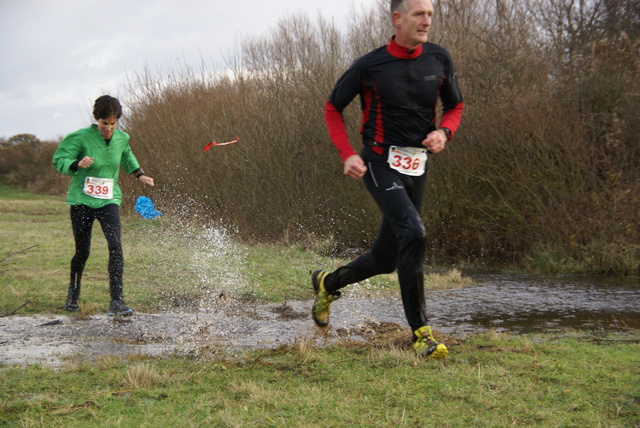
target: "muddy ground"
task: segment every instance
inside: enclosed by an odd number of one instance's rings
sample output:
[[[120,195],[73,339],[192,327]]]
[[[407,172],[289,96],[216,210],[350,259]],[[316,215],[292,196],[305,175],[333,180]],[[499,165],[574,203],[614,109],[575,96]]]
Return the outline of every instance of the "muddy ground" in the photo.
[[[83,316],[51,315],[24,316],[14,315],[0,318],[0,363],[56,365],[103,356],[208,354],[233,355],[260,348],[271,348],[311,339],[321,346],[342,340],[372,340],[378,334],[392,330],[409,344],[410,334],[398,296],[373,297],[347,291],[345,296],[333,304],[330,328],[319,330],[310,318],[311,301],[292,301],[281,304],[259,305],[227,299],[222,299],[196,312],[137,313],[131,317],[117,318],[100,315]],[[615,330],[640,330],[640,285],[635,279],[615,282],[605,279],[477,276],[478,284],[464,289],[429,291],[428,296],[428,309],[431,315],[431,323],[443,337],[454,341],[476,332],[491,329],[516,333],[542,332],[571,329],[604,331]]]
[[[377,331],[390,328],[401,332],[402,320],[388,321],[389,316],[375,317],[353,313],[358,300],[352,300],[356,305],[335,306],[333,314],[335,320],[329,328],[320,330],[314,324],[310,317],[311,301],[299,301],[282,304],[258,305],[232,301],[220,302],[208,310],[195,313],[179,313],[167,312],[151,314],[139,313],[127,317],[60,315],[14,316],[0,318],[0,363],[11,364],[39,364],[56,366],[64,363],[110,355],[124,356],[136,354],[155,355],[190,355],[205,354],[238,355],[245,351],[293,344],[297,340],[312,338],[321,346],[336,340],[351,338],[365,340]],[[352,314],[347,313],[350,306]]]

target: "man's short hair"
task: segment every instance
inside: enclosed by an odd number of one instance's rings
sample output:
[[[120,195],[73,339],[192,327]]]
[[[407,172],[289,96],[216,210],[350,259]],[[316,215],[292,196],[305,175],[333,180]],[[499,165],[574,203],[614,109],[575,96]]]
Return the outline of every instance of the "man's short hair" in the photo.
[[[390,11],[392,15],[395,12],[404,13],[406,12],[408,8],[406,2],[406,0],[391,0],[390,3]]]

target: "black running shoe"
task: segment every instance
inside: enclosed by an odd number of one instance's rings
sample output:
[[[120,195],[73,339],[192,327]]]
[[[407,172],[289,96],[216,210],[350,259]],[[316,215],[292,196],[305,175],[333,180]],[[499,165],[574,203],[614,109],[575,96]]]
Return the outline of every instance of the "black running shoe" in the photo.
[[[76,312],[80,310],[80,308],[77,300],[69,299],[67,299],[65,303],[65,310],[69,311],[70,312]]]
[[[118,316],[129,315],[133,314],[133,310],[126,305],[122,298],[117,300],[112,300],[110,304],[109,309],[108,316]]]

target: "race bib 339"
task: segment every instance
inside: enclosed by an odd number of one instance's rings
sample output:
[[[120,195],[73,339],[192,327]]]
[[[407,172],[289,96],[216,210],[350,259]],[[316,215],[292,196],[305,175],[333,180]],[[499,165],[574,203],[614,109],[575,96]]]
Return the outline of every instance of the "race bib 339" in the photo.
[[[100,199],[113,199],[113,188],[114,180],[109,178],[104,178],[86,177],[84,182],[83,193],[89,196]]]

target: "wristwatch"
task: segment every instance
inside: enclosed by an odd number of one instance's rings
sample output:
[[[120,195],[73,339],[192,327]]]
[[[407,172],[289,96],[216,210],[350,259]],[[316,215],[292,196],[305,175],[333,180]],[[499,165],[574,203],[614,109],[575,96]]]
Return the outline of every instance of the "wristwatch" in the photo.
[[[450,129],[445,127],[438,128],[442,130],[443,130],[446,136],[448,142],[451,138],[451,131]]]

